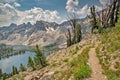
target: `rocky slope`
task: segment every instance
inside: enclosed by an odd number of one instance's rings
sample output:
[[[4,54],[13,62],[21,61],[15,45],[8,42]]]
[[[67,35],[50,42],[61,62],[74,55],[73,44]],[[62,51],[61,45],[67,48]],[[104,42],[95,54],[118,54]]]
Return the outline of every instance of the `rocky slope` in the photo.
[[[9,80],[17,79],[20,80],[24,79],[25,80],[70,80],[68,79],[72,80],[76,80],[74,76],[74,73],[69,72],[75,69],[72,68],[76,67],[74,68],[77,69],[76,64],[79,64],[75,62],[72,62],[79,57],[77,56],[80,56],[83,51],[86,50],[87,47],[92,46],[94,42],[96,42],[97,39],[90,35],[87,35],[81,42],[70,47],[65,49],[60,50],[56,52],[55,52],[49,56],[48,55],[47,60],[48,66],[45,67],[41,69],[38,68],[38,69],[34,71],[30,71],[29,67],[27,70],[28,71],[20,72],[19,74],[15,75],[8,79]],[[75,48],[78,47],[78,49]],[[74,52],[75,50],[75,54]],[[82,56],[81,58],[83,58]],[[87,63],[86,61],[85,63]]]

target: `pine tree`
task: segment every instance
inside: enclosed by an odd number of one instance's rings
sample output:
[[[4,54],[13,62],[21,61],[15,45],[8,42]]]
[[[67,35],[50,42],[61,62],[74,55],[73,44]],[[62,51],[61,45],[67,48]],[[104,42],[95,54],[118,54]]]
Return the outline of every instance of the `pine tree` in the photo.
[[[40,65],[40,62],[38,58],[36,57],[34,57],[34,64],[35,66]]]
[[[18,74],[18,71],[16,67],[15,68],[15,74]]]
[[[31,57],[29,55],[28,60],[28,67],[34,67],[34,63]]]
[[[13,65],[12,70],[12,75],[15,75],[15,67]]]
[[[77,21],[75,13],[72,20],[71,19],[72,24],[72,28],[73,36],[71,43],[72,41],[72,44],[75,44],[76,42],[76,31]]]
[[[76,43],[80,42],[82,37],[81,29],[81,25],[79,24],[77,24],[76,29]]]
[[[12,68],[12,75],[18,74],[17,68],[14,66]]]
[[[20,71],[25,71],[25,67],[22,65],[24,64],[20,64]]]
[[[41,66],[44,67],[47,65],[46,62],[46,58],[45,57],[39,48],[39,46],[37,44],[36,47],[35,54],[36,60],[39,60]]]
[[[4,80],[8,78],[8,74],[7,73],[3,73],[2,75],[2,79],[1,77],[0,80]]]
[[[66,34],[67,40],[67,47],[71,46],[72,45],[71,36],[70,29],[68,27],[67,31],[68,29],[68,33]]]

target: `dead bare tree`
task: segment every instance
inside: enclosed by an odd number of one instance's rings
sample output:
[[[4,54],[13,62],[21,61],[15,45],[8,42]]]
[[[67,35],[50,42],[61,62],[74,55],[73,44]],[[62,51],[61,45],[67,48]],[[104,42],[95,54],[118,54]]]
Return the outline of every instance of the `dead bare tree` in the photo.
[[[73,37],[72,40],[72,44],[76,44],[75,43],[76,34],[75,36],[76,32],[77,21],[75,13],[74,12],[71,16],[70,18],[70,16],[68,17],[70,21],[69,23],[72,28]]]
[[[94,6],[90,8],[91,14],[91,20],[92,30],[92,34],[93,32],[93,31],[96,27],[98,29],[96,16],[95,7],[96,6]]]
[[[119,8],[120,0],[117,0],[116,5],[115,11],[115,15],[114,18],[115,16],[114,21],[115,22],[119,21],[118,20],[118,16]]]
[[[78,19],[76,18],[76,14],[74,12],[72,15],[68,16],[69,25],[70,25],[72,30],[70,32],[70,29],[67,30],[66,39],[67,37],[67,43],[68,47],[71,45],[76,43],[80,41],[81,40],[81,34],[82,36],[81,31],[81,27],[82,26],[78,25]],[[78,39],[79,37],[80,39]],[[79,27],[80,27],[80,28],[79,29]],[[70,45],[69,46],[69,44],[70,44]]]
[[[120,4],[120,0],[111,0],[109,5],[107,5],[107,7],[103,9],[102,10],[101,12],[97,12],[97,14],[95,11],[95,7],[94,6],[90,8],[91,14],[91,19],[90,17],[92,26],[92,33],[95,28],[99,28],[97,25],[97,21],[100,25],[101,23],[101,28],[104,29],[111,26],[115,26],[115,24],[118,20],[118,15]],[[98,17],[95,16],[96,14],[97,16]]]
[[[101,11],[101,15],[98,19],[101,24],[102,28],[106,28],[110,26],[115,26],[115,22],[117,22],[118,18],[119,5],[120,1],[118,0],[112,0],[111,3],[112,4],[106,7],[108,8],[106,8]],[[100,18],[101,18],[101,19],[100,20]]]

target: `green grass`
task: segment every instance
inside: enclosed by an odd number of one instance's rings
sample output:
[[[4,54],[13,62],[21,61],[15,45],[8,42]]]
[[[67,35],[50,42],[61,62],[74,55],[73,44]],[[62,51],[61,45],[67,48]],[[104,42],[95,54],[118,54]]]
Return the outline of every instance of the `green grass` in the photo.
[[[77,52],[79,49],[79,47],[77,45],[76,48]]]
[[[87,65],[83,65],[81,66],[75,70],[74,75],[76,79],[77,80],[81,80],[90,76],[91,74],[91,70],[89,66]]]
[[[96,49],[97,56],[99,59],[100,64],[101,64],[104,71],[104,74],[107,76],[108,80],[119,80],[119,74],[120,72],[113,71],[109,69],[110,65],[112,65],[108,62],[109,60],[109,56],[106,56],[106,57],[103,61],[102,56],[99,55],[101,54],[99,50],[101,49],[98,47]]]
[[[77,50],[75,49],[71,51],[71,55],[73,55],[77,54]]]
[[[105,69],[105,74],[107,75],[108,79],[109,80],[119,80],[119,79],[115,72],[111,71],[112,70]]]
[[[57,63],[53,62],[51,65],[51,67],[53,67],[57,66]]]
[[[68,58],[66,58],[62,61],[64,62],[68,62]]]
[[[105,44],[106,49],[109,53],[113,53],[114,51],[118,51],[119,50],[120,52],[120,19],[116,24],[116,26],[111,28],[109,28],[103,31],[102,35],[100,36],[102,36],[101,40],[102,44]]]
[[[91,69],[87,63],[89,58],[88,54],[89,50],[89,47],[87,47],[87,49],[86,47],[78,57],[77,60],[78,62],[76,66],[74,67],[73,72],[74,76],[76,80],[83,80],[85,78],[90,77],[91,73],[92,73]]]
[[[73,59],[73,60],[69,62],[69,66],[72,67],[77,65],[78,64],[78,60]]]
[[[24,78],[19,79],[22,80],[24,80]]]
[[[77,54],[78,49],[79,51],[79,46],[76,46],[74,50],[70,51],[71,55],[73,55]]]
[[[53,73],[56,74],[60,73],[61,72],[57,70]]]
[[[82,54],[80,54],[75,58],[69,62],[68,62],[70,67],[71,68],[63,72],[62,73],[62,74],[58,80],[63,80],[64,77],[64,80],[68,80],[71,76],[72,75],[73,75],[75,80],[82,80],[88,77],[90,77],[91,73],[92,73],[91,69],[87,63],[88,61],[88,57],[89,59],[88,53],[90,48],[88,47],[84,49],[81,53]]]

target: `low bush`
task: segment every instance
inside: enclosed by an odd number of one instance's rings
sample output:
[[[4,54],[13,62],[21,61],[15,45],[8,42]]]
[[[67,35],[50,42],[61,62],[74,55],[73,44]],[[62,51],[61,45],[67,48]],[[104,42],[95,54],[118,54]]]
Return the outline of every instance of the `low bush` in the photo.
[[[57,74],[61,71],[56,70],[54,73],[55,74]]]
[[[76,79],[77,80],[83,80],[85,78],[90,77],[91,73],[91,70],[89,66],[87,65],[83,65],[81,66],[77,69],[75,70],[74,75]]]

